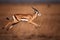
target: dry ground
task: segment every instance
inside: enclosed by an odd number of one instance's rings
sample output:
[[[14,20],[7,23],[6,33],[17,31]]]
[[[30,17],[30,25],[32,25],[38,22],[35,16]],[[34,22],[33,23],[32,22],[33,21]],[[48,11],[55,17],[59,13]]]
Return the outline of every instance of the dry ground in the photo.
[[[46,4],[31,4],[33,5],[29,4],[31,5],[25,4],[26,5],[22,4],[14,5],[9,4],[11,5],[6,4],[8,5],[0,5],[0,40],[60,40],[60,4],[50,4],[49,8]],[[33,12],[31,6],[32,6],[38,9],[41,13],[42,14],[41,17],[38,17],[34,20],[33,21],[42,26],[39,26],[41,27],[37,29],[36,27],[35,29],[35,26],[29,23],[25,22],[21,22],[15,25],[14,24],[14,28],[8,31],[7,31],[4,29],[1,28],[4,27],[9,21],[5,19],[7,18],[5,17],[9,17],[10,19],[11,22],[12,21],[11,16],[14,14],[18,13],[29,14],[27,13],[33,14]]]

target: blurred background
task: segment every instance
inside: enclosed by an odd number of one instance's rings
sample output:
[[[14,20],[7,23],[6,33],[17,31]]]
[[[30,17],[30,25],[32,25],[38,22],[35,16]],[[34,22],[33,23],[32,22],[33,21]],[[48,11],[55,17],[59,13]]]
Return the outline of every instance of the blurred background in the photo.
[[[59,3],[60,1],[60,0],[0,0],[0,3]]]
[[[60,40],[60,0],[0,0],[0,40]],[[20,13],[18,14],[33,14],[34,13],[31,7],[32,7],[32,6],[37,9],[40,10],[38,11],[42,14],[39,18],[39,16],[34,20],[32,21],[40,25],[40,28],[36,29],[38,28],[35,28],[35,26],[27,22],[21,22],[15,25],[14,26],[11,30],[7,31],[6,29],[2,29],[2,27],[6,27],[5,26],[8,22],[13,21],[12,16],[12,15]],[[6,20],[7,17],[11,19],[10,20]]]

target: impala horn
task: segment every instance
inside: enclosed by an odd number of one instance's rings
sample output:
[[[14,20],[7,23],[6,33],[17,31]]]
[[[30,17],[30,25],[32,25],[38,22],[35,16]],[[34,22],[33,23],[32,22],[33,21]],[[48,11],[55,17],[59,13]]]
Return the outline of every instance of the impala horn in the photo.
[[[41,16],[41,14],[36,8],[32,7],[32,8],[37,15],[38,13],[38,16]]]

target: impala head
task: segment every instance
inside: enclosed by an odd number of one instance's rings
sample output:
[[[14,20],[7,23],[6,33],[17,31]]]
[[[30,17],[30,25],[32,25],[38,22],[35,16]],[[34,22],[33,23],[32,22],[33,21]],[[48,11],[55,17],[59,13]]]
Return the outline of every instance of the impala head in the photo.
[[[36,15],[41,16],[41,14],[36,8],[32,7],[33,11],[34,9],[35,14],[38,14]]]

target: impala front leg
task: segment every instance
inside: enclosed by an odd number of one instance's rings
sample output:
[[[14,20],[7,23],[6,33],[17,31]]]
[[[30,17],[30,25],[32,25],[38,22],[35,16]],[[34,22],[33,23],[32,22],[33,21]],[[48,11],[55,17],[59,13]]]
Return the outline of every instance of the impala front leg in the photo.
[[[31,21],[28,22],[36,26],[36,28],[40,27],[41,26]]]

